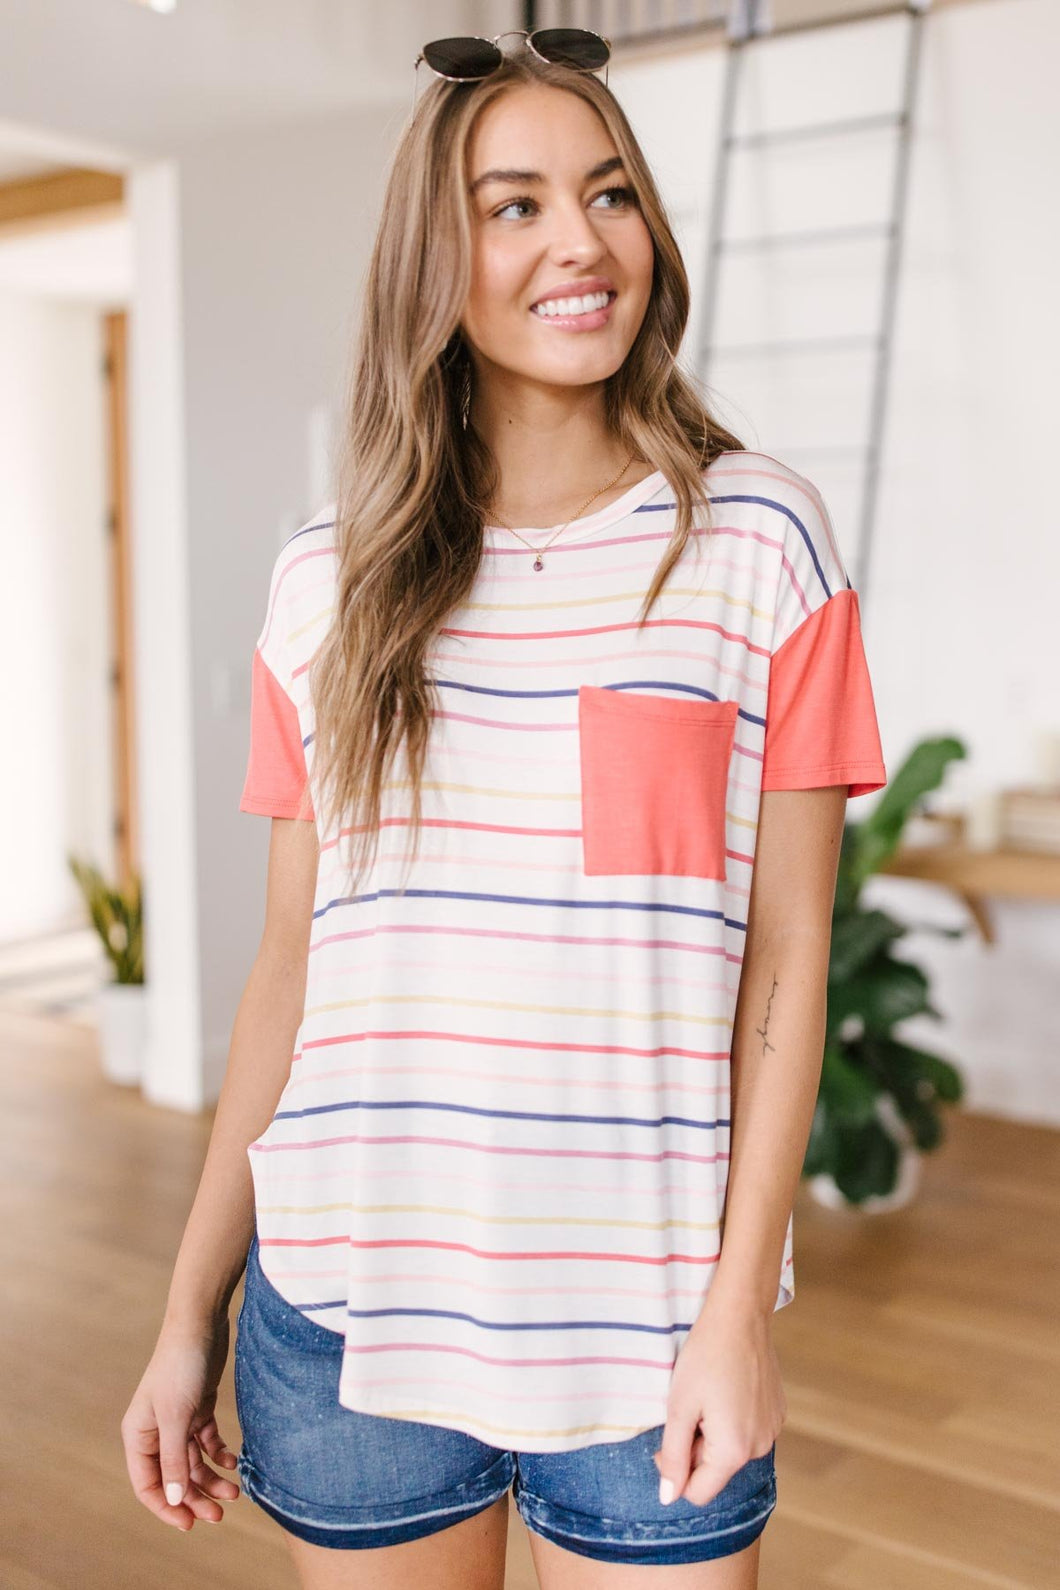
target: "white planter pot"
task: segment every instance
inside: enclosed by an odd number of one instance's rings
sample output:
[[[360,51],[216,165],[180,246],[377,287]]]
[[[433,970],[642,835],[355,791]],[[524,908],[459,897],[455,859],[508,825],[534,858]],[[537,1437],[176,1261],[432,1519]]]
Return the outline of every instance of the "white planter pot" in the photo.
[[[110,982],[98,991],[98,1006],[102,1069],[107,1080],[126,1085],[138,1084],[141,1080],[147,1016],[146,985]]]
[[[920,1185],[923,1156],[917,1148],[907,1125],[888,1096],[881,1096],[877,1101],[876,1113],[884,1128],[898,1144],[898,1170],[895,1186],[889,1194],[871,1195],[855,1204],[850,1203],[829,1173],[808,1177],[809,1191],[816,1201],[828,1208],[877,1213],[884,1213],[904,1206],[912,1201]]]

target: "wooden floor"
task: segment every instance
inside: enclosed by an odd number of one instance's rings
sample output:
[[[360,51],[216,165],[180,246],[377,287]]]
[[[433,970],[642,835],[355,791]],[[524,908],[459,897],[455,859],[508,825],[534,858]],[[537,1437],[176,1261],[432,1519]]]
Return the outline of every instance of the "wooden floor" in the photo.
[[[801,1187],[795,1215],[796,1299],[774,1322],[790,1410],[777,1447],[779,1504],[762,1538],[761,1590],[1026,1590],[1060,1586],[1060,1308],[1060,1134],[965,1114],[949,1116],[947,1142],[925,1163],[923,1191],[906,1211],[870,1216],[823,1211]],[[7,1590],[271,1590],[297,1585],[278,1528],[245,1495],[229,1505],[221,1527],[196,1526],[187,1536],[158,1523],[133,1497],[126,1474],[118,1424],[153,1346],[173,1261],[211,1124],[147,1105],[138,1092],[102,1081],[93,1033],[82,1025],[10,1008],[0,1012],[0,1178],[6,1211],[0,1370],[4,1410],[0,1503],[0,1584]],[[536,1586],[524,1525],[510,1505],[508,1590]],[[222,1432],[234,1451],[239,1442],[229,1362],[217,1412]]]

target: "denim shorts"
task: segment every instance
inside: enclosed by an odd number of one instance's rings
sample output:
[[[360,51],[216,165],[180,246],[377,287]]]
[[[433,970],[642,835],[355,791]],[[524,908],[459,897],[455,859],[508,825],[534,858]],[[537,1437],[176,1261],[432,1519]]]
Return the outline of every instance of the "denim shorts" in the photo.
[[[244,1492],[288,1532],[317,1545],[346,1549],[388,1546],[429,1535],[487,1508],[510,1488],[526,1527],[574,1553],[607,1562],[673,1564],[713,1559],[743,1550],[759,1536],[776,1504],[775,1448],[744,1465],[704,1507],[680,1498],[666,1506],[658,1501],[658,1471],[653,1460],[664,1433],[661,1425],[625,1440],[558,1452],[526,1453],[495,1448],[457,1429],[350,1410],[337,1397],[344,1335],[315,1323],[281,1297],[260,1267],[257,1234],[251,1240],[237,1329],[234,1372],[237,1411],[242,1437],[237,1466]]]

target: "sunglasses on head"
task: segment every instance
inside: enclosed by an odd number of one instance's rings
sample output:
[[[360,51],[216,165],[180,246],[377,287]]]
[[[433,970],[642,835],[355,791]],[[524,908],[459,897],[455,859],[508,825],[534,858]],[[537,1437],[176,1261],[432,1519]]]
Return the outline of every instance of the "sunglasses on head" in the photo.
[[[503,64],[504,56],[496,39],[517,34],[538,57],[553,64],[568,66],[576,70],[593,72],[606,67],[610,56],[610,41],[590,30],[571,28],[550,28],[531,31],[511,30],[491,40],[473,36],[439,39],[424,45],[414,64],[414,108],[418,67],[422,60],[434,74],[452,82],[468,82],[482,80]]]

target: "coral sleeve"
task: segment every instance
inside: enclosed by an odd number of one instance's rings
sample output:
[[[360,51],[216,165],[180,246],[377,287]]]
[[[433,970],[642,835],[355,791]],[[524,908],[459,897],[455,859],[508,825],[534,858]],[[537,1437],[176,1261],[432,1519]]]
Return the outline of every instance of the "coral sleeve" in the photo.
[[[308,800],[305,814],[300,809],[302,792],[308,780],[301,731],[296,707],[256,647],[253,655],[252,674],[250,746],[245,781],[238,810],[270,816],[314,818],[312,803]]]
[[[851,797],[882,789],[887,779],[869,673],[861,635],[859,602],[855,589],[840,588],[797,626],[772,655],[769,682],[762,789],[800,789],[846,783]]]

